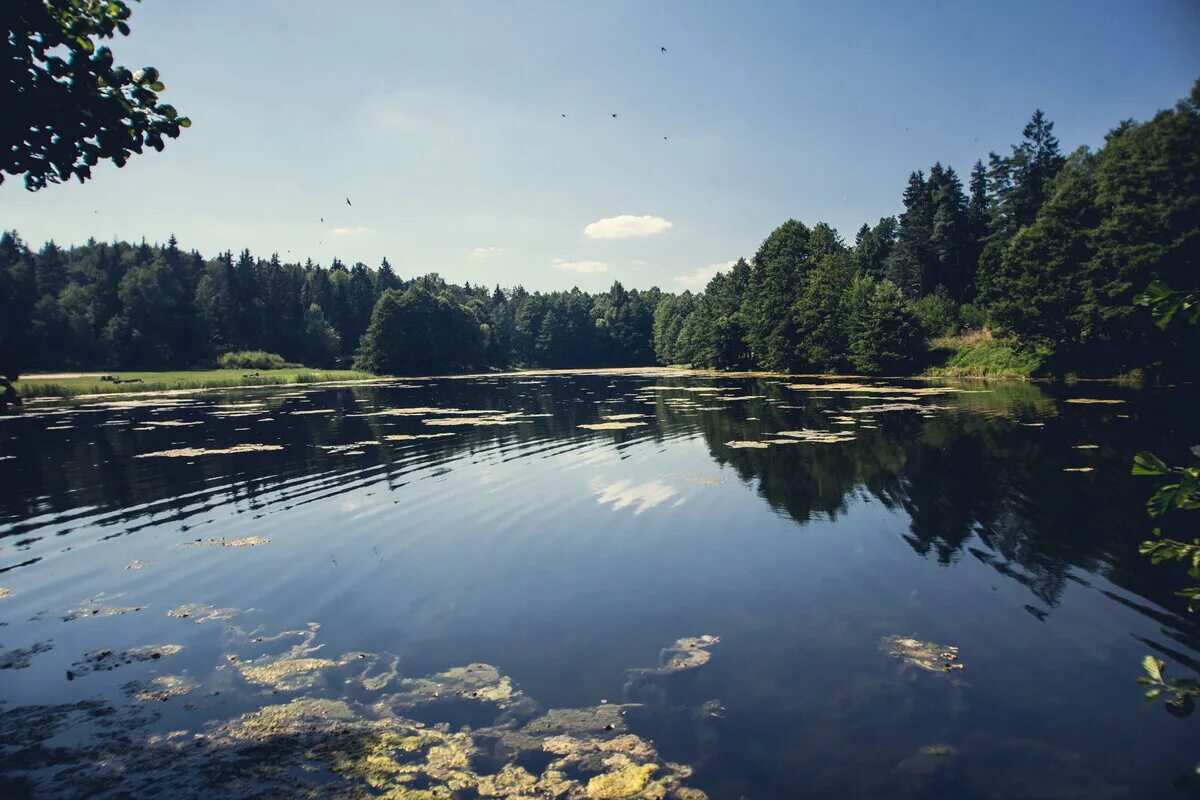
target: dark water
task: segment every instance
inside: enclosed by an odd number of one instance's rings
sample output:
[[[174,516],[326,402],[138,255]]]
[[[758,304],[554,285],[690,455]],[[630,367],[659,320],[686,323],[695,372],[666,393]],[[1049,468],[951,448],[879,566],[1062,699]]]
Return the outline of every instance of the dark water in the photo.
[[[1140,701],[1140,659],[1150,652],[1166,659],[1168,675],[1192,676],[1200,665],[1196,619],[1173,594],[1187,578],[1172,566],[1152,567],[1135,549],[1152,527],[1142,508],[1154,480],[1129,476],[1131,455],[1144,448],[1179,459],[1200,437],[1193,389],[1137,391],[1106,386],[965,385],[972,391],[918,396],[789,389],[776,380],[609,373],[417,381],[367,387],[299,388],[161,398],[137,406],[36,406],[0,427],[0,586],[12,593],[0,600],[0,797],[369,796],[391,790],[396,797],[609,796],[630,787],[649,796],[735,798],[1193,798],[1200,718],[1178,719]],[[959,669],[928,671],[886,651],[889,635],[957,647]],[[444,413],[377,414],[413,407],[526,413],[495,425],[426,425]],[[842,432],[845,441],[730,448],[726,441],[760,441],[803,428]],[[139,453],[273,444],[271,451],[138,458]],[[596,431],[578,427],[615,414],[640,414],[636,428]],[[1125,400],[1119,404],[1068,404],[1071,397]],[[922,407],[846,414],[897,402]],[[449,437],[386,440],[387,436],[442,432]],[[630,785],[595,780],[615,773]],[[260,544],[220,546],[257,536]]]

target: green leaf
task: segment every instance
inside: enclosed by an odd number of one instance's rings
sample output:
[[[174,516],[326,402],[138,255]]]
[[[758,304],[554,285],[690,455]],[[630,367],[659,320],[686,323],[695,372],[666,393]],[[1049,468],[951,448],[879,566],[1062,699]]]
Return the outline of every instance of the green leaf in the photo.
[[[1161,683],[1163,681],[1162,670],[1165,666],[1165,662],[1152,655],[1146,655],[1142,661],[1142,665],[1146,673],[1153,679]]]
[[[183,128],[190,128],[192,124],[190,118],[186,117],[179,117],[176,121],[179,126]]]
[[[1179,489],[1179,484],[1170,484],[1159,488],[1147,501],[1147,511],[1151,517],[1157,517],[1167,512],[1176,501]]]
[[[1170,469],[1168,465],[1156,456],[1148,451],[1143,451],[1135,455],[1132,471],[1132,475],[1165,475],[1170,473]]]
[[[1147,690],[1144,695],[1147,700],[1152,700],[1162,695],[1166,688],[1161,686],[1157,686]]]

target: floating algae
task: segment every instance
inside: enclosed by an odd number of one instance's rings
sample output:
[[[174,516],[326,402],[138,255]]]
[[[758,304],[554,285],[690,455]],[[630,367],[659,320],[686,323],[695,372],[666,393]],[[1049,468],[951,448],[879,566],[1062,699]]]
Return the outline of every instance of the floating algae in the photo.
[[[618,414],[600,417],[602,422],[609,422],[630,420],[645,419],[647,415],[638,413],[626,413],[622,414]]]
[[[1063,469],[1064,472],[1089,473],[1094,471],[1094,467],[1085,466],[1083,467],[1067,467]]]
[[[344,416],[349,417],[390,416],[418,416],[428,414],[448,414],[457,413],[455,409],[442,409],[431,407],[409,407],[405,408],[391,408],[378,411],[349,414]]]
[[[41,653],[48,652],[54,648],[50,641],[35,643],[27,648],[18,648],[0,653],[0,670],[13,669],[23,669],[29,667],[33,657]]]
[[[659,666],[654,668],[636,668],[628,671],[629,675],[651,676],[665,676],[693,669],[707,664],[712,656],[708,649],[720,643],[720,637],[713,635],[701,635],[697,636],[680,638],[672,645],[661,650],[659,657]]]
[[[259,545],[269,543],[269,538],[258,536],[235,539],[197,539],[193,541],[182,543],[186,546],[209,546],[232,547],[246,547]]]
[[[117,616],[143,610],[144,606],[136,606],[124,607],[108,605],[101,602],[102,595],[86,600],[77,607],[67,611],[60,617],[63,622],[84,618]]]
[[[849,392],[858,392],[864,395],[906,395],[914,397],[927,396],[964,392],[968,390],[951,387],[921,387],[917,388],[907,387],[882,386],[851,383],[808,384],[802,383],[784,384],[785,388],[801,391],[823,391],[844,393]]]
[[[964,665],[958,662],[958,648],[953,646],[944,646],[911,638],[893,635],[882,637],[879,648],[889,655],[903,659],[907,663],[929,671],[938,672],[947,672],[964,669]]]
[[[431,418],[422,420],[423,424],[433,426],[476,426],[511,425],[529,421],[518,413],[514,412],[509,413],[502,412],[481,416],[456,416]]]
[[[641,421],[625,420],[627,421],[615,421],[594,423],[582,424],[577,427],[584,429],[597,431],[618,430],[642,426],[644,426],[648,423]]]
[[[106,671],[137,662],[155,661],[179,653],[184,647],[174,644],[164,644],[135,647],[124,651],[115,651],[105,647],[85,654],[83,659],[72,664],[68,676],[69,680],[91,672]]]
[[[579,800],[636,796],[645,800],[705,800],[705,793],[683,786],[692,768],[662,759],[652,742],[626,730],[626,711],[640,706],[609,704],[588,708],[542,709],[493,666],[476,663],[420,678],[400,680],[393,671],[374,683],[346,679],[345,669],[380,657],[361,652],[323,660],[343,666],[311,689],[334,692],[353,682],[372,692],[398,687],[399,693],[363,695],[357,688],[342,696],[301,696],[282,703],[271,699],[275,684],[248,682],[249,699],[261,698],[254,709],[228,720],[197,721],[199,730],[137,731],[159,717],[152,704],[197,691],[199,683],[184,676],[166,675],[124,684],[125,695],[139,702],[119,713],[111,706],[93,700],[73,705],[24,707],[0,712],[0,746],[8,772],[35,789],[38,797],[108,796],[271,797],[353,800],[384,796],[396,800],[449,800],[469,797]],[[307,630],[254,637],[233,627],[234,634],[259,644],[299,635],[303,640],[284,655],[313,656],[316,624]],[[91,723],[95,732],[68,746],[46,745],[64,729]],[[471,726],[434,720],[460,718],[465,707],[477,715]],[[714,643],[716,636],[677,641],[676,647]],[[96,654],[100,663],[128,663],[124,657]],[[20,746],[22,761],[7,758]],[[410,710],[420,714],[420,721],[405,716]]]
[[[135,681],[125,684],[122,688],[127,696],[135,697],[139,702],[165,702],[172,698],[188,695],[200,685],[196,682],[174,675],[155,676],[151,681]]]
[[[319,445],[319,448],[333,454],[343,454],[357,451],[360,452],[362,447],[379,445],[381,442],[374,440],[367,440],[349,444],[333,445]]]
[[[946,410],[947,406],[935,405],[922,405],[910,402],[894,402],[862,406],[845,412],[852,415],[904,411],[917,411],[923,413],[928,413],[937,410]]]
[[[489,664],[473,663],[420,678],[401,680],[398,694],[389,696],[389,701],[397,705],[416,705],[444,698],[458,697],[497,703],[502,708],[521,697],[521,692],[514,687],[510,678],[501,674],[497,668]]]
[[[1106,399],[1084,398],[1070,398],[1063,401],[1067,403],[1080,404],[1122,404],[1127,401],[1120,399]]]
[[[176,618],[193,620],[197,623],[218,620],[230,620],[238,613],[238,609],[230,608],[219,608],[205,603],[187,603],[168,611],[167,616]]]
[[[730,440],[724,443],[726,447],[733,449],[765,449],[771,445],[771,441]]]
[[[438,432],[440,433],[416,434],[397,434],[385,435],[383,438],[388,441],[405,441],[451,437],[457,435],[452,432]]]
[[[183,458],[189,458],[210,455],[225,455],[252,452],[279,451],[284,449],[283,445],[263,444],[241,444],[225,448],[204,449],[200,448],[183,448],[139,454],[134,457],[139,458],[166,457]]]
[[[0,586],[0,599],[5,599],[9,597],[13,596],[14,592],[11,590]]]

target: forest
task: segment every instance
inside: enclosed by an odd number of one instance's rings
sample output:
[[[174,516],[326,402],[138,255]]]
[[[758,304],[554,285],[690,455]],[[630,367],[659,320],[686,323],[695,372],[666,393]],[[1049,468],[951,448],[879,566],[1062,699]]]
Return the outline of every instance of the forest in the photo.
[[[164,244],[91,241],[65,249],[49,241],[34,251],[12,230],[0,236],[0,347],[17,353],[22,370],[119,368],[174,369],[211,365],[224,352],[259,349],[313,367],[355,364],[378,373],[411,374],[494,367],[572,367],[671,364],[730,369],[899,374],[927,368],[930,340],[981,330],[1027,357],[1040,374],[1113,376],[1141,370],[1153,376],[1196,372],[1200,330],[1193,326],[1158,328],[1133,298],[1153,283],[1194,291],[1200,250],[1200,86],[1199,82],[1189,96],[1147,122],[1121,121],[1095,152],[1084,146],[1064,155],[1048,118],[1037,110],[1007,154],[991,153],[971,167],[966,185],[952,167],[937,163],[911,174],[903,191],[903,213],[860,226],[851,245],[827,224],[787,220],[767,236],[752,257],[715,276],[700,294],[626,289],[617,281],[604,293],[456,285],[435,274],[402,279],[386,258],[374,269],[361,263],[302,264],[229,251],[210,257],[182,249],[173,236]]]

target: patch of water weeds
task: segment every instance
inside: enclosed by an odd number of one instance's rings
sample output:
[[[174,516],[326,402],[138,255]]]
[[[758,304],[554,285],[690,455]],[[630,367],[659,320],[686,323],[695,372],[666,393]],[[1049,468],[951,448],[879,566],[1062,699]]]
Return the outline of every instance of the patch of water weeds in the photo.
[[[53,650],[53,644],[49,641],[44,642],[37,642],[26,648],[17,648],[6,651],[0,653],[0,670],[15,669],[23,669],[29,667],[34,656]]]
[[[684,786],[692,768],[663,759],[652,742],[628,730],[626,711],[637,706],[608,704],[587,708],[543,709],[491,664],[471,664],[415,679],[398,677],[393,667],[371,684],[360,680],[363,661],[388,662],[387,657],[349,653],[327,660],[326,679],[304,695],[281,702],[272,699],[273,686],[261,687],[257,706],[225,721],[202,721],[197,730],[139,731],[155,703],[196,690],[195,682],[178,675],[125,684],[126,696],[139,702],[123,716],[107,705],[16,708],[0,717],[0,730],[13,720],[35,725],[17,741],[0,736],[0,757],[42,797],[92,797],[143,796],[359,798],[386,797],[396,800],[450,800],[469,797],[579,800],[630,797],[646,800],[705,800],[704,792]],[[300,638],[283,656],[313,658],[320,647],[314,640],[318,625],[265,638],[233,629],[248,647]],[[664,649],[663,666],[647,672],[648,676],[682,658],[694,669],[708,659],[694,654],[716,643],[716,637],[691,637]],[[90,714],[114,723],[68,747],[43,745],[68,727],[86,726]],[[465,704],[492,721],[458,727],[449,722]],[[8,758],[18,751],[38,756],[19,763]],[[257,684],[249,681],[250,702]]]
[[[284,449],[282,445],[266,444],[241,444],[223,448],[182,448],[138,454],[134,458],[152,458],[157,457],[188,458],[212,455],[225,455],[255,452],[279,451]]]
[[[203,546],[232,547],[237,548],[255,546],[269,543],[270,539],[260,536],[252,536],[243,538],[233,539],[219,538],[221,539],[197,539],[193,541],[183,543],[184,546]]]
[[[901,659],[906,663],[928,671],[939,672],[949,672],[963,669],[965,665],[958,661],[958,648],[954,646],[947,646],[903,636],[894,635],[882,637],[879,648],[887,654]]]
[[[99,595],[82,602],[79,606],[68,610],[61,615],[61,621],[67,622],[83,618],[91,618],[116,616],[143,610],[145,606],[132,606],[124,607],[105,604],[102,600],[103,595]]]
[[[198,624],[209,621],[226,621],[231,619],[239,613],[239,609],[229,608],[219,608],[208,604],[195,602],[181,605],[167,612],[167,616],[175,618],[193,620]]]
[[[155,661],[178,654],[184,648],[179,644],[160,644],[135,647],[122,651],[118,651],[107,648],[101,648],[85,654],[84,658],[73,663],[67,673],[68,681],[92,672],[108,671],[134,663]]]
[[[610,421],[595,423],[582,424],[577,427],[588,430],[599,431],[621,430],[631,428],[645,426],[647,423],[643,421],[626,420],[624,421]]]

